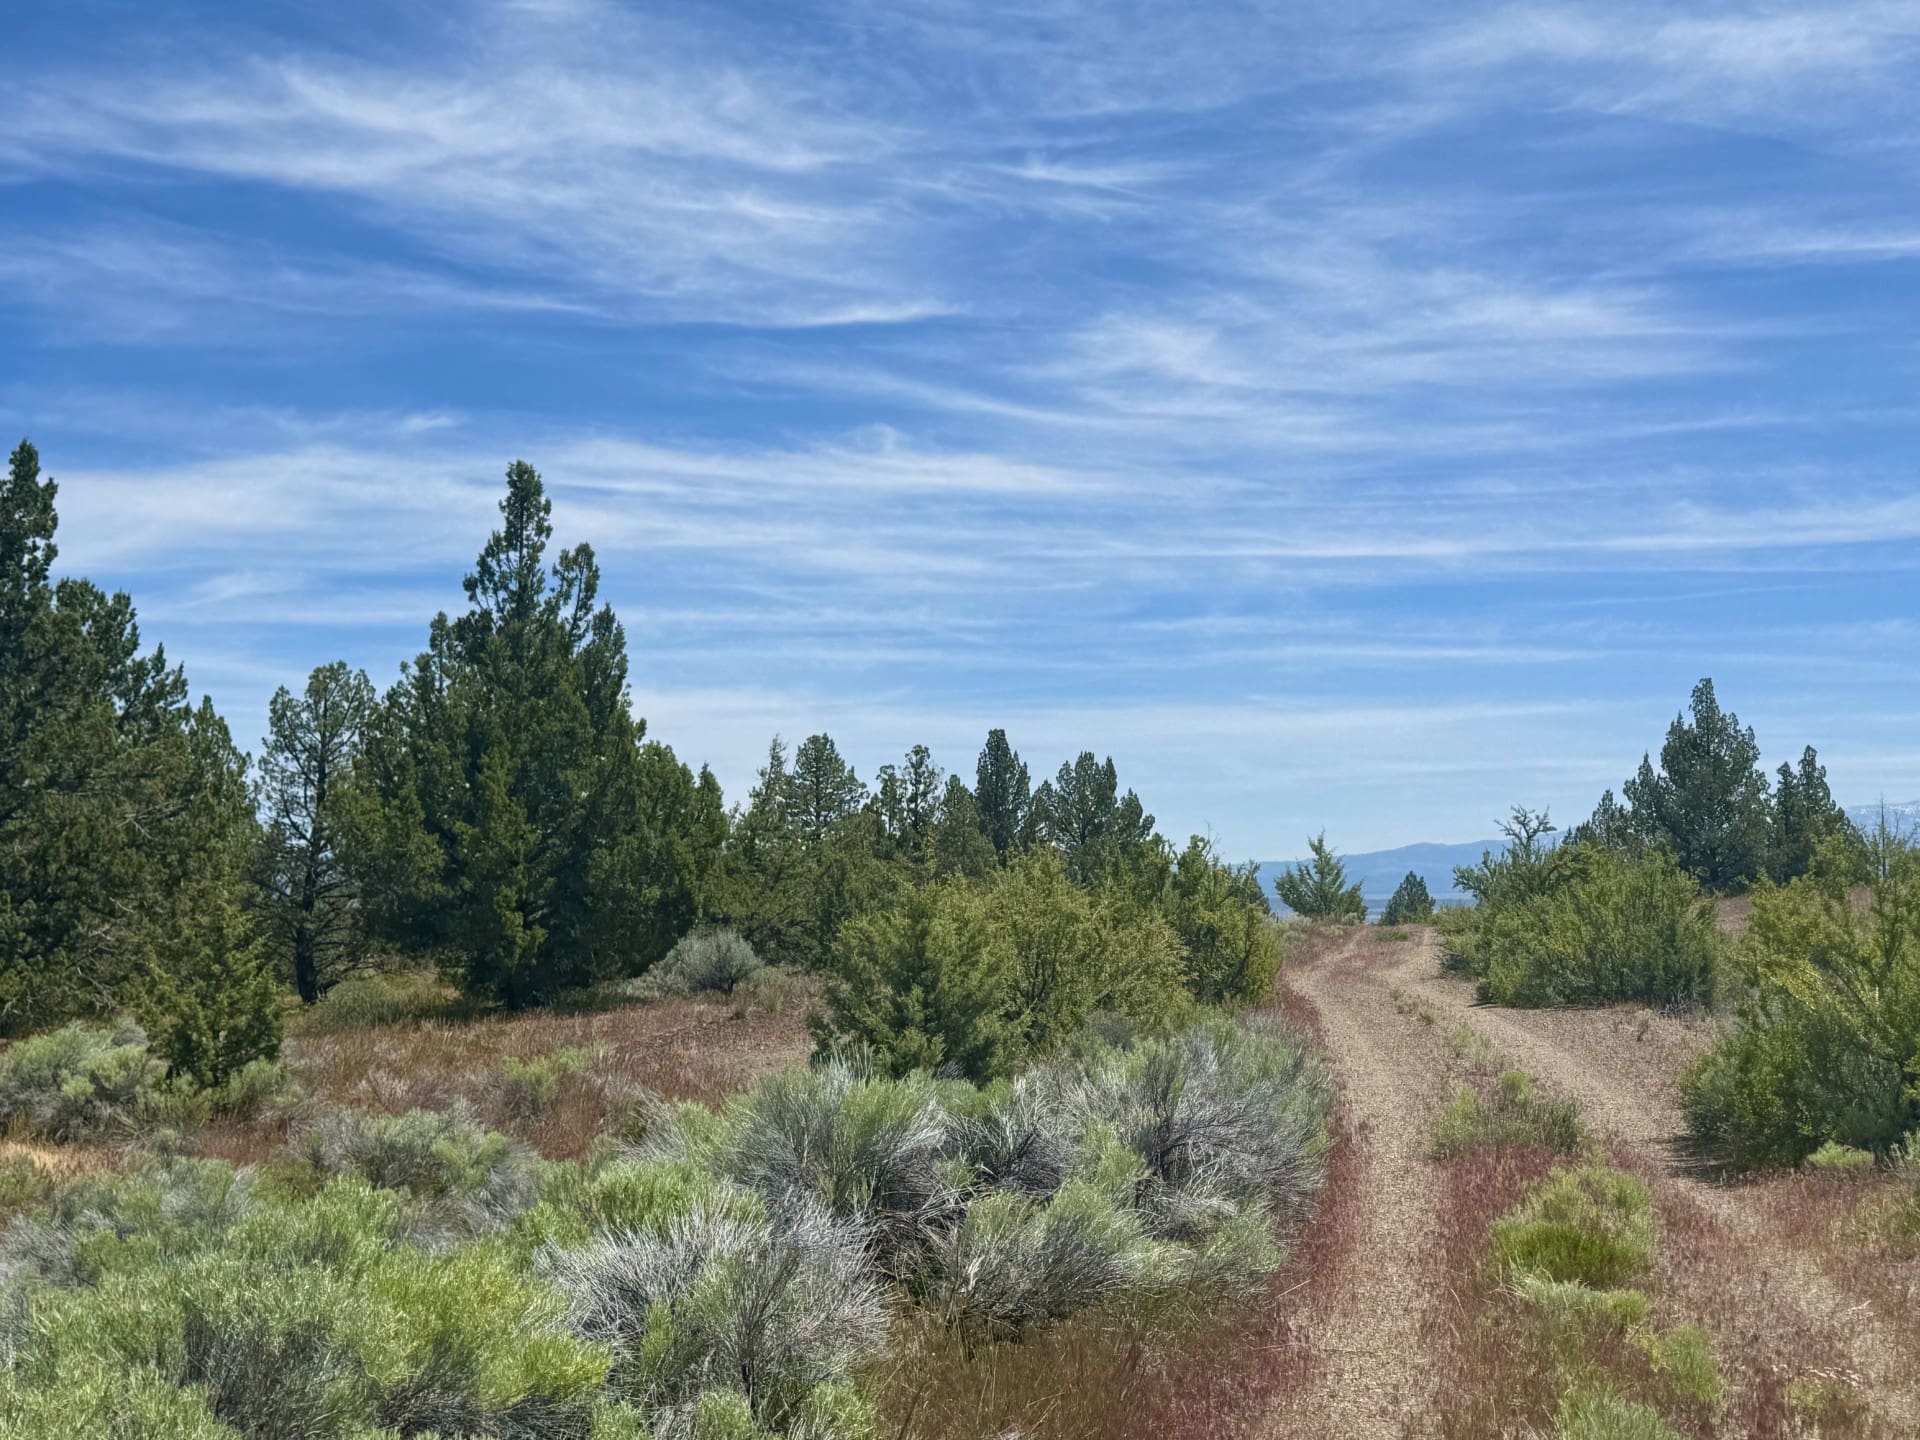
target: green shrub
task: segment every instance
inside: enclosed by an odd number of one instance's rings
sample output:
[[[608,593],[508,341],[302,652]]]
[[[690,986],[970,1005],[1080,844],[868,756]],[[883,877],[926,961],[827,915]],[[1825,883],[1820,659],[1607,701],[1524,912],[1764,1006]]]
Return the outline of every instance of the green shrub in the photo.
[[[460,1000],[442,978],[429,971],[405,971],[389,974],[377,973],[349,977],[329,988],[319,1000],[289,1020],[290,1033],[317,1034],[398,1024],[411,1020],[445,1018],[472,1012],[473,1006]]]
[[[437,1255],[397,1241],[398,1206],[348,1179],[303,1202],[256,1204],[207,1243],[173,1249],[125,1243],[89,1282],[43,1286],[31,1293],[13,1379],[29,1394],[59,1390],[72,1375],[104,1370],[133,1377],[125,1407],[167,1410],[169,1393],[199,1396],[206,1412],[252,1437],[359,1435],[377,1428],[409,1434],[530,1434],[569,1428],[583,1421],[607,1365],[604,1354],[565,1335],[558,1293],[523,1277],[498,1248],[476,1245]]]
[[[1535,1093],[1532,1078],[1523,1071],[1505,1071],[1490,1095],[1484,1098],[1475,1089],[1463,1087],[1436,1122],[1431,1150],[1437,1159],[1448,1159],[1476,1146],[1533,1145],[1558,1153],[1572,1153],[1584,1143],[1586,1135],[1573,1102],[1542,1099]]]
[[[88,1176],[53,1191],[37,1213],[18,1218],[0,1238],[0,1270],[15,1283],[89,1284],[136,1261],[192,1253],[219,1241],[250,1210],[253,1200],[252,1175],[215,1160],[170,1157],[129,1173]]]
[[[948,1322],[1013,1333],[1122,1297],[1134,1297],[1144,1288],[1160,1249],[1142,1233],[1139,1216],[1094,1184],[1073,1181],[1044,1204],[1013,1193],[990,1194],[969,1207],[962,1223],[942,1239],[931,1299]]]
[[[1829,1143],[1883,1155],[1920,1124],[1920,1087],[1914,1086],[1915,1036],[1920,1034],[1920,859],[1909,848],[1893,850],[1864,911],[1852,904],[1843,873],[1822,870],[1780,888],[1764,882],[1755,890],[1751,922],[1733,957],[1742,999],[1734,1026],[1682,1077],[1681,1096],[1691,1132],[1702,1145],[1739,1165],[1798,1164]]]
[[[1652,1003],[1698,1004],[1712,999],[1718,944],[1712,916],[1693,879],[1664,850],[1626,854],[1593,846],[1576,846],[1552,853],[1556,861],[1534,885],[1497,887],[1472,912],[1448,923],[1445,932],[1457,966],[1477,979],[1480,998],[1496,1004],[1544,1006],[1637,1000]]]
[[[1242,1024],[1219,1020],[1087,1062],[1078,1083],[1079,1102],[1091,1117],[1110,1127],[1118,1142],[1137,1157],[1145,1172],[1136,1203],[1147,1213],[1147,1232],[1159,1238],[1195,1240],[1244,1207],[1259,1205],[1281,1219],[1302,1217],[1320,1180],[1331,1092],[1327,1078],[1305,1043],[1279,1025],[1257,1017]]]
[[[1806,1168],[1817,1173],[1840,1177],[1871,1174],[1876,1165],[1875,1157],[1869,1152],[1855,1149],[1829,1141],[1807,1156],[1803,1163]]]
[[[1597,1164],[1556,1171],[1492,1227],[1494,1253],[1511,1271],[1540,1273],[1553,1280],[1577,1282],[1600,1290],[1616,1287],[1635,1278],[1651,1263],[1654,1241],[1650,1198],[1645,1186],[1636,1178]]]
[[[765,963],[746,940],[732,930],[698,930],[680,939],[666,955],[642,977],[640,983],[650,994],[685,995],[707,992],[729,995],[767,969]]]
[[[149,1053],[145,1032],[130,1022],[108,1025],[77,1021],[51,1032],[26,1038],[0,1052],[0,1124],[45,1138],[62,1141],[134,1127],[166,1067]]]
[[[649,1137],[649,1146],[693,1155],[720,1175],[779,1204],[794,1196],[808,1197],[835,1218],[867,1227],[876,1253],[890,1268],[908,1265],[955,1212],[956,1196],[940,1165],[950,1145],[952,1123],[937,1085],[921,1074],[894,1080],[875,1074],[856,1058],[834,1057],[810,1069],[779,1072],[726,1103],[715,1124],[696,1114],[697,1132],[682,1124]]]
[[[813,1017],[816,1036],[824,1048],[863,1049],[876,1071],[891,1074],[952,1069],[978,1082],[1010,1071],[1022,1055],[1022,1037],[1012,1011],[1012,985],[1017,963],[1009,941],[983,896],[959,881],[910,887],[897,908],[861,916],[844,925],[839,935],[826,985],[826,1015]]]
[[[514,1243],[528,1254],[544,1245],[565,1249],[578,1248],[602,1234],[663,1232],[670,1222],[698,1211],[749,1220],[765,1216],[765,1203],[714,1175],[707,1166],[687,1158],[620,1156],[583,1165],[554,1166],[538,1204],[519,1218],[513,1229]]]

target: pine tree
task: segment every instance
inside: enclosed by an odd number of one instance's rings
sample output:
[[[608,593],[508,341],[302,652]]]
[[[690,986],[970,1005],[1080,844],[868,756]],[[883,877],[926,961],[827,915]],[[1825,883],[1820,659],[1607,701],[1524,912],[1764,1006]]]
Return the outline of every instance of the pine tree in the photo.
[[[1428,923],[1433,918],[1434,904],[1429,890],[1423,878],[1415,872],[1409,871],[1391,896],[1382,914],[1380,923],[1385,926],[1394,926]]]
[[[1758,765],[1760,751],[1751,728],[1741,728],[1736,715],[1720,710],[1711,679],[1701,680],[1690,700],[1691,721],[1678,715],[1670,726],[1656,772],[1649,755],[1623,789],[1636,832],[1651,841],[1668,845],[1684,867],[1709,890],[1725,893],[1742,889],[1762,873],[1772,826],[1767,782]]]
[[[900,767],[885,765],[879,769],[873,801],[889,836],[900,855],[916,861],[925,856],[941,811],[943,773],[926,745],[914,745]]]
[[[936,873],[943,876],[984,877],[996,866],[998,857],[981,821],[974,795],[958,775],[948,777],[930,840],[931,855]]]
[[[365,959],[367,947],[358,904],[342,855],[343,805],[363,736],[378,700],[364,672],[350,670],[343,661],[313,669],[300,696],[281,686],[269,703],[269,729],[260,760],[257,801],[268,825],[261,866],[261,886],[270,933],[302,1001],[311,1003]]]
[[[1805,747],[1798,768],[1783,762],[1778,769],[1773,811],[1773,828],[1767,856],[1767,873],[1780,884],[1810,872],[1822,844],[1834,839],[1858,851],[1862,858],[1860,877],[1865,879],[1865,843],[1857,827],[1833,799],[1825,771],[1813,746]]]
[[[1120,795],[1115,764],[1110,756],[1102,763],[1088,750],[1070,764],[1063,763],[1053,780],[1044,783],[1033,797],[1033,809],[1041,835],[1065,855],[1070,873],[1082,884],[1091,884],[1112,864],[1126,868],[1132,851],[1148,846],[1154,839],[1154,817],[1146,812],[1132,789]]]
[[[982,831],[1002,859],[1028,839],[1032,802],[1028,767],[1011,747],[1004,729],[992,729],[978,758],[973,796]]]
[[[500,521],[466,580],[467,613],[431,623],[427,650],[403,671],[369,729],[355,784],[353,867],[369,914],[390,943],[441,958],[469,992],[518,1009],[608,976],[636,973],[662,954],[686,910],[662,924],[663,895],[685,896],[694,862],[686,846],[649,831],[650,783],[682,788],[680,770],[643,754],[644,723],[630,713],[624,632],[610,607],[598,603],[599,571],[589,545],[563,550],[549,568],[550,504],[537,471],[520,460],[508,468]],[[696,810],[668,803],[664,809],[700,826]]]
[[[1367,915],[1360,883],[1348,883],[1343,863],[1327,843],[1323,832],[1310,840],[1311,861],[1284,870],[1276,880],[1275,889],[1279,899],[1297,914],[1310,919],[1339,923],[1363,923]]]

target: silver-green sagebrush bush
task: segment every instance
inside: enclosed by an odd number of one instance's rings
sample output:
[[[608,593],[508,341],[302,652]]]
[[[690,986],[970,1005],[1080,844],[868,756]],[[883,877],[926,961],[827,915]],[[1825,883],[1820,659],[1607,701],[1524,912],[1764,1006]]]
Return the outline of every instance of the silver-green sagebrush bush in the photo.
[[[761,1430],[813,1429],[836,1412],[853,1421],[858,1407],[847,1388],[853,1367],[884,1342],[885,1312],[867,1261],[864,1232],[809,1200],[796,1199],[780,1208],[750,1215],[735,1207],[698,1207],[653,1229],[607,1231],[577,1249],[548,1248],[539,1254],[539,1268],[567,1297],[567,1323],[576,1334],[612,1350],[611,1387],[653,1417],[658,1435],[696,1435],[703,1398],[716,1393],[737,1393]]]
[[[664,958],[635,983],[651,994],[686,995],[707,992],[731,995],[739,986],[748,983],[768,967],[747,941],[729,929],[695,931],[679,940]]]
[[[313,1176],[354,1175],[379,1188],[402,1192],[414,1201],[417,1234],[447,1240],[502,1230],[538,1199],[543,1164],[529,1146],[484,1128],[462,1102],[443,1112],[416,1110],[395,1116],[342,1111],[327,1113],[296,1138],[295,1154]]]
[[[136,1024],[105,1025],[76,1021],[56,1030],[19,1041],[0,1054],[0,1123],[49,1139],[64,1140],[135,1126],[166,1066],[149,1053],[146,1033]]]
[[[123,1418],[124,1435],[175,1440],[486,1436],[493,1440],[854,1439],[872,1434],[859,1368],[886,1344],[891,1310],[916,1305],[950,1325],[1005,1338],[1097,1306],[1208,1302],[1247,1291],[1279,1262],[1275,1225],[1299,1215],[1317,1179],[1329,1095],[1300,1040],[1273,1026],[1220,1022],[1117,1049],[1096,1044],[986,1089],[916,1073],[891,1079],[848,1057],[768,1078],[714,1112],[693,1105],[658,1114],[641,1148],[604,1144],[583,1164],[548,1165],[463,1112],[323,1116],[294,1137],[289,1158],[256,1175],[214,1161],[176,1158],[23,1198],[0,1242],[0,1433],[36,1440],[87,1432],[99,1412]]]

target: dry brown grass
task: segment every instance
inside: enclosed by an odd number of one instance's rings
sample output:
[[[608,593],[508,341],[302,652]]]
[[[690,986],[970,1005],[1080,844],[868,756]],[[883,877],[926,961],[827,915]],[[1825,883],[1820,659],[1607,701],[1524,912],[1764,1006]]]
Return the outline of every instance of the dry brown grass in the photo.
[[[639,1094],[652,1093],[671,1100],[718,1101],[767,1073],[805,1060],[812,1046],[803,1020],[812,992],[798,987],[774,1010],[715,996],[672,998],[583,1013],[538,1012],[471,1019],[422,1019],[289,1038],[286,1059],[309,1104],[392,1113],[418,1108],[442,1109],[463,1100],[494,1127],[526,1139],[550,1159],[578,1158],[597,1136],[617,1128]],[[524,1062],[567,1048],[586,1051],[591,1056],[580,1071],[562,1080],[552,1104],[535,1114],[515,1113],[502,1089],[501,1068],[508,1059]],[[201,1152],[248,1164],[270,1158],[285,1140],[289,1120],[284,1118],[214,1124],[198,1139]]]

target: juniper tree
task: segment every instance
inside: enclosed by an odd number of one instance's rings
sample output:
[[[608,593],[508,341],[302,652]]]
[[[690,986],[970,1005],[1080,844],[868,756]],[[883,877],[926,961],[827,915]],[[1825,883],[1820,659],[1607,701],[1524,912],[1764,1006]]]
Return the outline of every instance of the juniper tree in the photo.
[[[1327,843],[1323,832],[1309,840],[1311,861],[1290,867],[1276,879],[1275,890],[1280,900],[1296,913],[1310,919],[1341,923],[1363,923],[1367,915],[1360,883],[1348,884],[1344,864]]]
[[[1773,826],[1767,857],[1767,872],[1779,883],[1809,873],[1822,846],[1833,839],[1861,854],[1863,878],[1865,846],[1858,829],[1832,797],[1824,767],[1820,765],[1814,747],[1807,746],[1797,768],[1784,762],[1779,768],[1774,795]]]
[[[1055,777],[1042,785],[1032,800],[1039,832],[1065,856],[1070,873],[1083,884],[1093,883],[1113,862],[1126,863],[1130,851],[1149,845],[1154,839],[1154,817],[1146,812],[1132,789],[1120,795],[1116,767],[1110,756],[1103,763],[1087,750],[1070,763],[1063,763]]]

